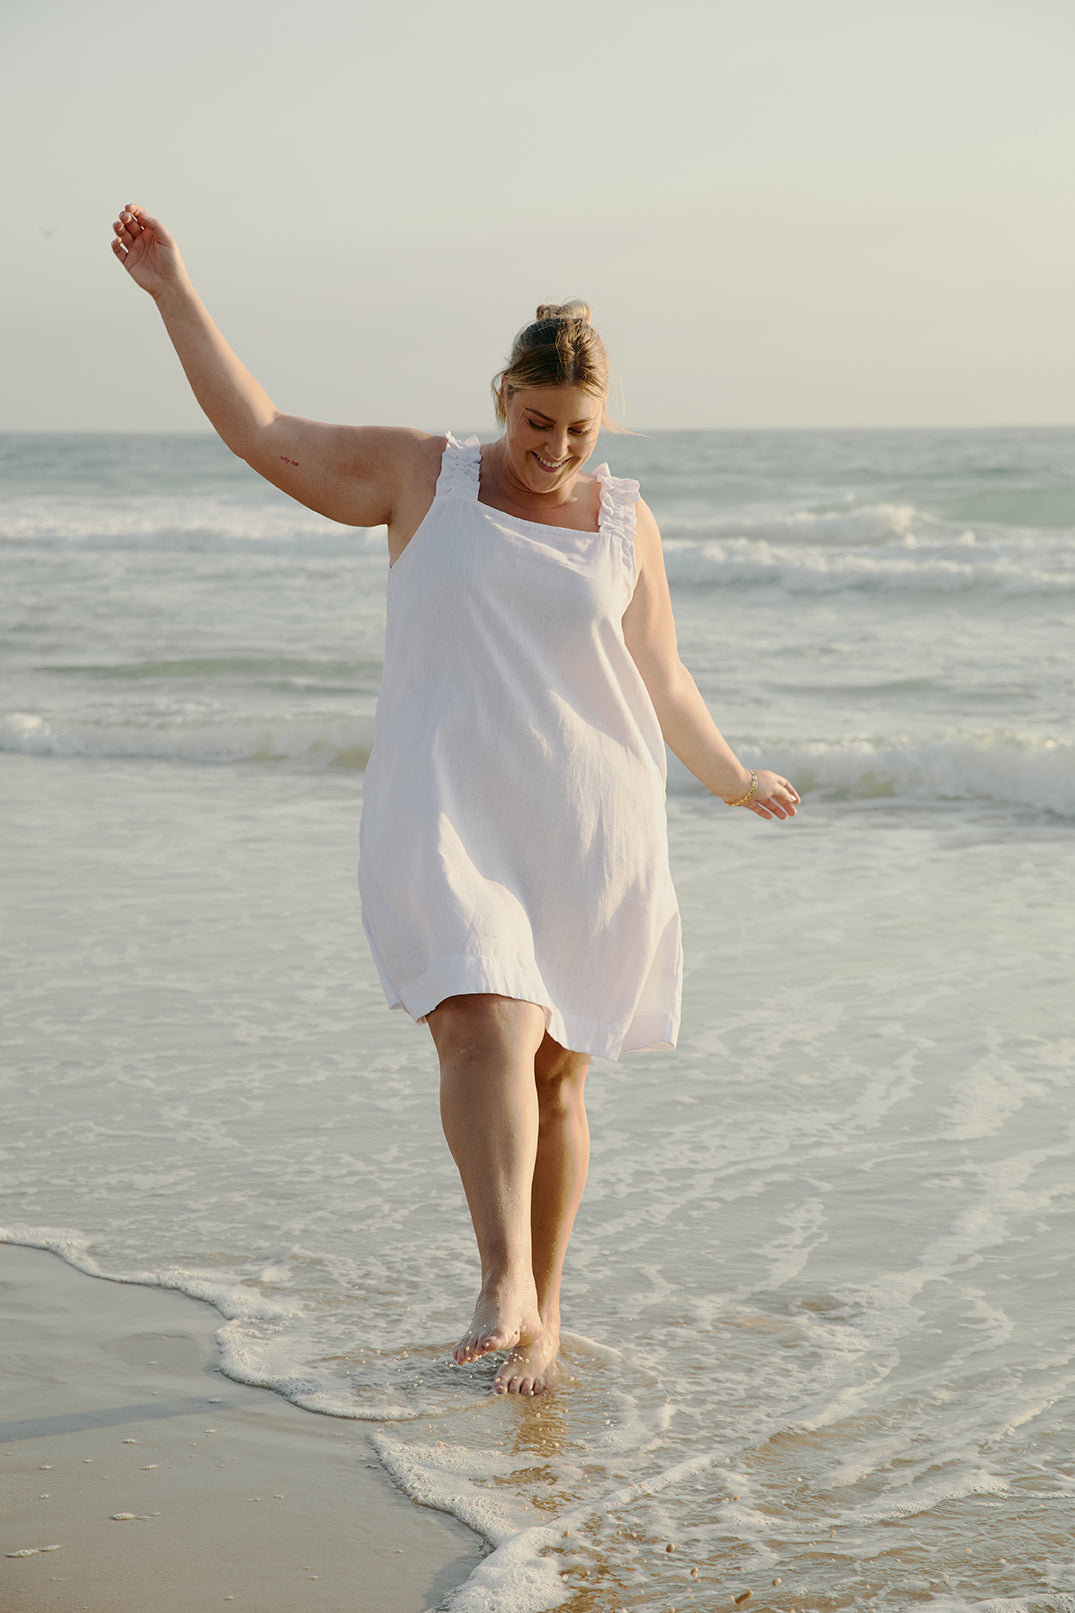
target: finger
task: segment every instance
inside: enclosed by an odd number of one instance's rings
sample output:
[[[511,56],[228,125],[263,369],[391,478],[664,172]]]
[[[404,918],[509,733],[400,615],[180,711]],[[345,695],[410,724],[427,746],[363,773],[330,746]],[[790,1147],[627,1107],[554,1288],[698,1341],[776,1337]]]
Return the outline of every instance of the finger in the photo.
[[[125,216],[129,215],[134,221],[137,227],[136,234],[145,229],[160,237],[166,236],[167,232],[158,219],[153,216],[140,204],[128,204],[123,212]]]
[[[755,804],[750,808],[759,816],[766,819],[772,818],[783,819],[796,816],[796,806],[781,801],[774,796]]]

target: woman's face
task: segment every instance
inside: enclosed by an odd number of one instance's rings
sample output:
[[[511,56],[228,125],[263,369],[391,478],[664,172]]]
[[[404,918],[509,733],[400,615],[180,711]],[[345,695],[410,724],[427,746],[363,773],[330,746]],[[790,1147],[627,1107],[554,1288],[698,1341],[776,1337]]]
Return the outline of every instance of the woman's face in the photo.
[[[510,394],[506,405],[505,446],[512,473],[533,493],[551,493],[563,487],[579,472],[594,451],[606,400],[579,388],[553,386],[546,388],[525,388]]]

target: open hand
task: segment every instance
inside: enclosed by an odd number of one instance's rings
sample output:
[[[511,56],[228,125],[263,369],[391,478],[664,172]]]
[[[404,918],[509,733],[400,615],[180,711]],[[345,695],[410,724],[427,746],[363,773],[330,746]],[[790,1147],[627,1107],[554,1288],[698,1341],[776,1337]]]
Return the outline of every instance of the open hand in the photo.
[[[113,225],[114,238],[111,244],[113,252],[137,284],[155,298],[185,275],[185,271],[176,243],[161,223],[138,204],[128,204]]]
[[[746,804],[746,809],[763,819],[783,819],[795,817],[800,800],[799,795],[787,779],[770,771],[757,770],[757,786],[753,798]]]

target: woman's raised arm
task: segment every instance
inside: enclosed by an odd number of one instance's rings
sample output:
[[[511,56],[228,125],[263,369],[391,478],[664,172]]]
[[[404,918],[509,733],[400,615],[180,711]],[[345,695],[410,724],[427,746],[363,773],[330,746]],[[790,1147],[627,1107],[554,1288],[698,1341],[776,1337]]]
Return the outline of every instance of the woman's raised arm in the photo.
[[[334,520],[360,526],[391,524],[402,488],[428,435],[399,429],[335,426],[281,414],[224,340],[189,279],[175,240],[158,220],[137,204],[128,204],[114,225],[113,251],[135,283],[153,297],[199,405],[225,444],[262,476],[300,502]]]

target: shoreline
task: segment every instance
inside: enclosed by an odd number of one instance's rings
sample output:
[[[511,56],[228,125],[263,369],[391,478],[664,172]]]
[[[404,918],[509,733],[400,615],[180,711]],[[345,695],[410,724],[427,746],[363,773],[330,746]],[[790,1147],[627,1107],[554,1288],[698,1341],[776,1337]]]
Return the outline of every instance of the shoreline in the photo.
[[[428,1613],[469,1576],[486,1552],[470,1531],[448,1515],[420,1508],[396,1488],[377,1460],[363,1424],[305,1412],[271,1391],[240,1385],[216,1370],[214,1337],[221,1320],[211,1306],[169,1290],[119,1283],[82,1273],[47,1251],[0,1244],[5,1395],[0,1434],[0,1470],[5,1498],[0,1567],[4,1605],[31,1613],[178,1613],[225,1604],[257,1613],[294,1613],[295,1607],[350,1613],[360,1602],[383,1613]]]

